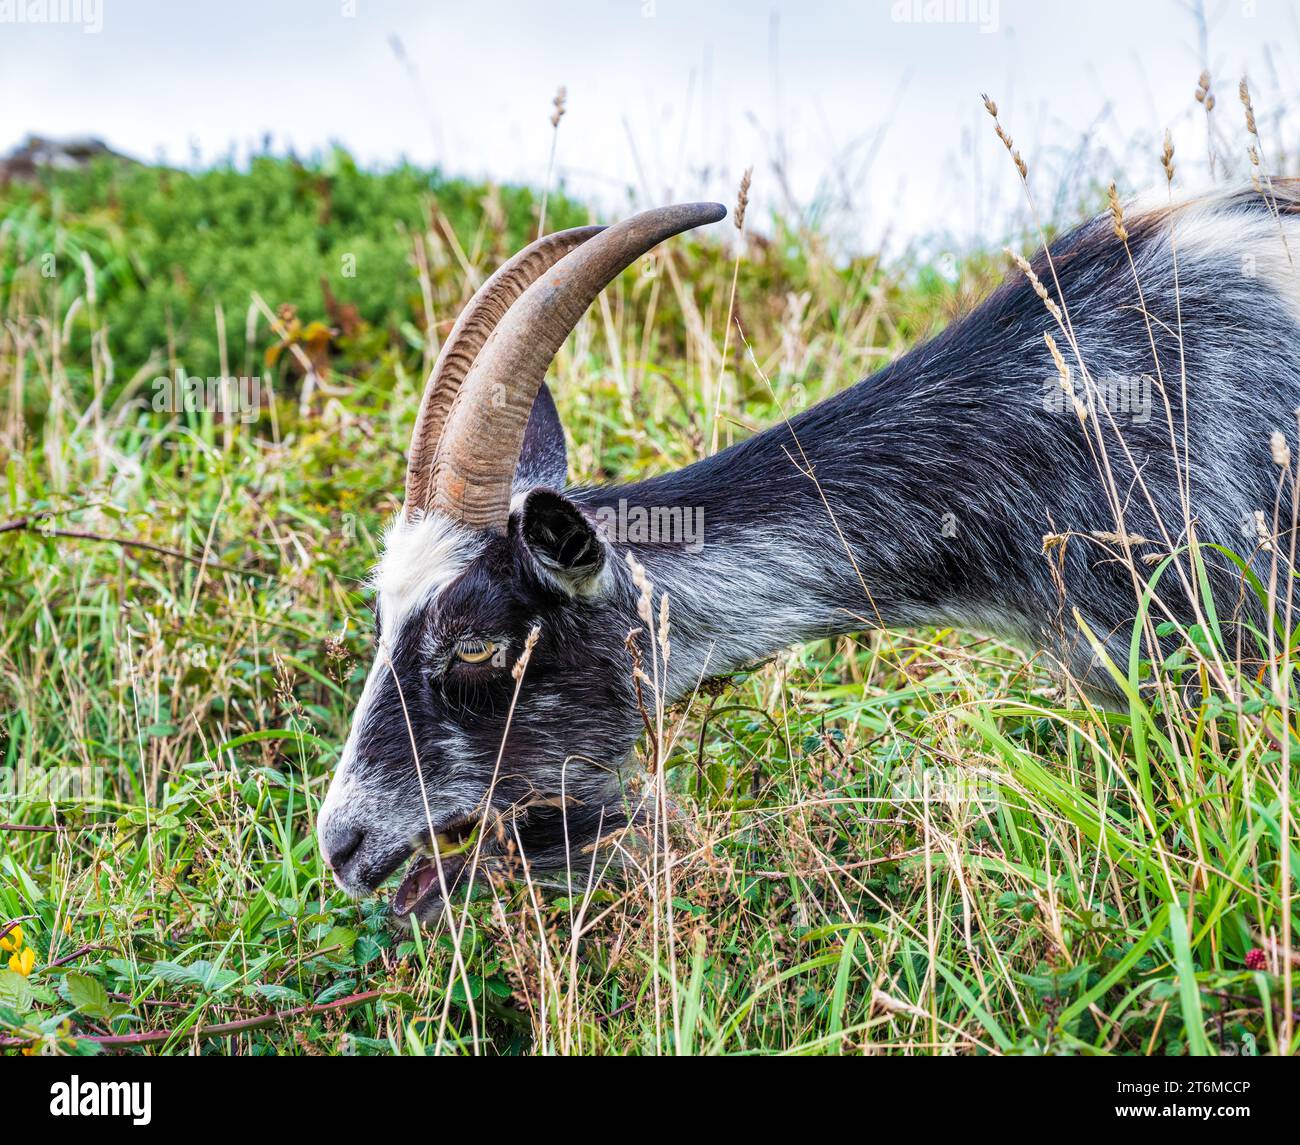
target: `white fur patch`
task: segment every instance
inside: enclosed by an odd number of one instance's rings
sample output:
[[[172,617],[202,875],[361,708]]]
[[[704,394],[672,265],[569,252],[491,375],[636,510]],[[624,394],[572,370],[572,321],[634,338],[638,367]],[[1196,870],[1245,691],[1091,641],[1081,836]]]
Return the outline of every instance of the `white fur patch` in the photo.
[[[434,514],[412,523],[399,516],[385,534],[383,556],[372,577],[372,584],[377,592],[381,627],[387,639],[399,640],[408,617],[428,604],[439,591],[461,574],[482,549],[483,543],[479,536],[441,514]]]
[[[1203,258],[1221,260],[1244,280],[1260,279],[1287,300],[1294,314],[1300,321],[1300,216],[1261,210],[1261,204],[1271,202],[1274,193],[1267,191],[1254,202],[1244,198],[1239,188],[1206,194],[1162,203],[1158,192],[1142,195],[1135,205],[1139,213],[1148,210],[1164,213],[1163,225],[1166,236],[1181,263]],[[1292,192],[1279,187],[1276,192],[1278,203],[1284,206],[1294,201]]]
[[[356,744],[382,682],[390,671],[390,655],[402,639],[408,620],[420,612],[444,588],[465,570],[483,547],[482,537],[438,513],[411,523],[400,515],[385,533],[383,556],[370,581],[377,591],[382,634],[378,653],[355,709],[348,739],[319,815],[317,831],[322,831],[326,822],[341,813],[358,820],[376,809],[369,805],[380,798],[379,793],[366,792],[353,773]]]

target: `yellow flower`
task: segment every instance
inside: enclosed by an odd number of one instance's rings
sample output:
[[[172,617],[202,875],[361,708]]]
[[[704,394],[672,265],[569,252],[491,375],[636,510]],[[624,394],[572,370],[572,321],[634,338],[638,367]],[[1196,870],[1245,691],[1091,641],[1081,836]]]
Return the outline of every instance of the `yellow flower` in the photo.
[[[0,938],[0,949],[9,952],[16,952],[23,946],[23,934],[21,926],[15,926],[2,938]]]
[[[12,955],[9,960],[9,968],[19,974],[25,976],[29,975],[35,963],[35,954],[31,948],[26,948],[21,951]]]

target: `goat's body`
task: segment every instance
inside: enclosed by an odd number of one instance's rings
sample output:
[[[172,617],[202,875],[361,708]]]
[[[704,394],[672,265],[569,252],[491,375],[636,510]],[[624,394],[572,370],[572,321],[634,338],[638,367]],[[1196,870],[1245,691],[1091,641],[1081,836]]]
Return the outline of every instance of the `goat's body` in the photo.
[[[1189,517],[1199,540],[1258,557],[1257,510],[1271,526],[1279,476],[1268,449],[1271,430],[1282,429],[1293,442],[1300,395],[1300,267],[1291,268],[1288,247],[1300,258],[1300,199],[1284,186],[1266,199],[1254,192],[1217,196],[1129,216],[1127,248],[1106,216],[1079,227],[1034,260],[1033,270],[1062,310],[1078,354],[1025,275],[1018,274],[971,314],[882,371],[790,420],[686,469],[630,486],[579,491],[574,497],[586,505],[690,506],[703,511],[703,549],[695,556],[647,544],[636,553],[673,599],[674,648],[695,651],[677,664],[677,687],[795,641],[871,627],[942,624],[982,630],[1031,648],[1047,648],[1073,673],[1106,691],[1107,681],[1076,632],[1074,609],[1123,664],[1136,610],[1134,580],[1115,535],[1122,528],[1153,543],[1135,548],[1137,558],[1185,545]],[[1228,562],[1208,560],[1219,610],[1251,609]],[[1084,426],[1062,385],[1043,333],[1057,341],[1078,398],[1101,394]],[[1044,537],[1069,534],[1062,548],[1044,556]],[[1121,521],[1106,489],[1118,489]]]
[[[1300,282],[1289,254],[1300,253],[1300,195],[1289,185],[1128,212],[1124,242],[1109,217],[1086,223],[1034,258],[1031,276],[1019,272],[970,315],[879,373],[784,423],[683,470],[628,486],[558,492],[566,476],[563,431],[553,405],[529,383],[507,410],[518,429],[523,397],[531,402],[505,524],[492,405],[452,404],[456,433],[486,425],[438,488],[466,513],[404,514],[389,533],[377,579],[381,644],[319,823],[323,846],[341,883],[357,894],[375,889],[414,849],[417,853],[394,906],[431,917],[467,864],[450,850],[438,878],[419,851],[489,819],[475,855],[504,872],[523,854],[539,869],[563,868],[626,816],[618,775],[645,726],[626,646],[632,630],[642,665],[662,669],[637,600],[643,588],[624,557],[634,556],[671,601],[671,655],[663,690],[669,700],[688,694],[699,680],[803,640],[883,626],[957,625],[1046,651],[1091,690],[1116,695],[1113,680],[1078,633],[1077,614],[1123,669],[1149,564],[1181,552],[1190,537],[1239,552],[1267,576],[1270,557],[1259,534],[1272,531],[1280,474],[1269,445],[1275,430],[1294,446],[1300,391]],[[535,279],[479,349],[461,342],[447,361],[474,360],[470,375],[510,380],[537,328],[571,330],[590,298],[564,294],[582,275],[561,269]],[[1202,548],[1218,616],[1258,624],[1259,608],[1230,560]],[[1199,603],[1190,562],[1177,555],[1162,575],[1157,618],[1193,619]],[[608,254],[643,227],[637,215],[576,249],[603,284],[630,256]],[[609,535],[607,523],[646,514],[703,528],[692,537]],[[667,220],[717,218],[717,209],[668,209]],[[477,295],[470,308],[492,317],[504,302]],[[541,258],[536,243],[511,264]],[[493,480],[472,484],[480,461]]]

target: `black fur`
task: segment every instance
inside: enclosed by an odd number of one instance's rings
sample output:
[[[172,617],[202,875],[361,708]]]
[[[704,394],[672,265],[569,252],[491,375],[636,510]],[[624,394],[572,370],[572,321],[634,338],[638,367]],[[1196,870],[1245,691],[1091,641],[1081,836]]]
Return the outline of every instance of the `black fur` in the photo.
[[[1077,633],[1075,609],[1124,666],[1136,607],[1133,574],[1104,536],[1125,529],[1150,540],[1137,553],[1165,553],[1186,543],[1182,480],[1199,538],[1262,559],[1244,520],[1273,504],[1279,474],[1269,455],[1269,432],[1280,427],[1296,449],[1292,411],[1300,404],[1300,352],[1295,297],[1275,274],[1245,274],[1242,253],[1291,234],[1296,200],[1287,187],[1274,214],[1256,193],[1220,197],[1202,209],[1240,240],[1241,251],[1188,242],[1174,261],[1167,216],[1134,217],[1126,247],[1106,216],[1083,225],[1034,258],[1033,269],[1063,313],[1094,386],[1120,379],[1151,379],[1147,420],[1093,403],[1083,424],[1070,403],[1052,404],[1061,382],[1043,333],[1051,334],[1073,371],[1076,396],[1087,402],[1090,390],[1069,341],[1025,276],[1018,271],[977,310],[890,366],[789,421],[684,469],[630,485],[555,492],[563,483],[564,434],[545,389],[533,414],[516,490],[534,488],[504,537],[488,536],[469,566],[393,636],[393,667],[350,744],[354,787],[378,794],[379,806],[340,808],[321,836],[327,850],[357,828],[366,834],[340,878],[356,890],[371,889],[401,860],[429,810],[435,826],[491,804],[508,825],[486,843],[489,864],[521,848],[535,867],[588,867],[581,847],[626,818],[620,771],[643,728],[625,640],[634,628],[643,669],[653,675],[654,652],[626,556],[639,560],[656,591],[670,594],[672,657],[661,671],[668,700],[689,694],[700,680],[796,641],[884,625],[958,624],[1044,649],[1101,694],[1115,689]],[[697,553],[670,537],[651,543],[596,528],[601,513],[664,506],[703,511],[704,545]],[[1231,563],[1210,557],[1210,575],[1220,613],[1249,626],[1261,620]],[[506,662],[473,668],[456,663],[451,649],[459,637],[491,638],[510,651]],[[1160,589],[1174,615],[1192,615],[1175,563]],[[538,633],[501,749],[515,684],[511,669],[534,627]],[[424,795],[415,779],[408,716],[422,761]],[[1070,534],[1068,542],[1043,554],[1047,534]],[[1107,484],[1117,489],[1121,522]]]

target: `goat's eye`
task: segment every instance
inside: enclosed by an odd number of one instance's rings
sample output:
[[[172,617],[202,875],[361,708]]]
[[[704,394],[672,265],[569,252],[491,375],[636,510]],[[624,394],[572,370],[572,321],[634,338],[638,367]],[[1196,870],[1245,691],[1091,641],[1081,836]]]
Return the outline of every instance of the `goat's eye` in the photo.
[[[484,663],[492,657],[496,647],[493,642],[479,639],[471,639],[459,642],[455,648],[455,654],[457,659],[465,663],[474,664]]]

